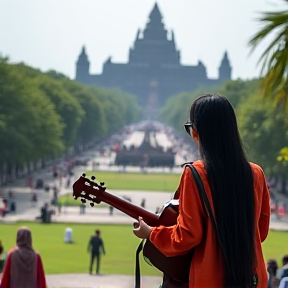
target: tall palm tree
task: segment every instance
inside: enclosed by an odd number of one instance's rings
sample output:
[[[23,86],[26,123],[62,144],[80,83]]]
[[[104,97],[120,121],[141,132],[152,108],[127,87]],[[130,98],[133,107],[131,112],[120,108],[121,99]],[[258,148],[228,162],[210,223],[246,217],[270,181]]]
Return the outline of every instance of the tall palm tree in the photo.
[[[284,0],[287,6],[287,10],[274,12],[263,12],[257,20],[263,25],[258,32],[250,39],[249,44],[253,51],[257,47],[266,39],[273,34],[273,38],[268,46],[261,55],[259,59],[259,63],[262,63],[261,76],[263,78],[262,85],[263,91],[265,96],[273,98],[273,101],[279,108],[278,103],[280,107],[284,107],[285,111],[288,111],[288,0]]]

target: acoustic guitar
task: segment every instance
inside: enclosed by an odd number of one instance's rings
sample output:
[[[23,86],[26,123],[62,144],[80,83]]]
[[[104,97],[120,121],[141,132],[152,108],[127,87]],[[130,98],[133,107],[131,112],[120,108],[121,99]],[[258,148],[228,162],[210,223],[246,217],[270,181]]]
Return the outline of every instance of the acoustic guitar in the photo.
[[[99,204],[100,202],[104,202],[110,205],[137,220],[140,215],[148,225],[156,227],[161,225],[166,226],[171,226],[176,224],[178,215],[179,201],[177,198],[177,191],[174,195],[174,198],[163,205],[162,209],[156,214],[134,204],[122,198],[106,192],[105,182],[96,183],[95,176],[91,176],[91,180],[87,178],[85,174],[82,175],[73,185],[73,195],[74,199],[81,198],[82,203],[86,203],[86,200],[90,201],[90,205],[93,207],[95,203]],[[143,250],[143,255],[145,260],[148,264],[152,265],[164,273],[164,275],[181,282],[188,283],[190,267],[194,251],[193,249],[186,254],[172,257],[167,257],[163,254],[147,239],[145,242]]]

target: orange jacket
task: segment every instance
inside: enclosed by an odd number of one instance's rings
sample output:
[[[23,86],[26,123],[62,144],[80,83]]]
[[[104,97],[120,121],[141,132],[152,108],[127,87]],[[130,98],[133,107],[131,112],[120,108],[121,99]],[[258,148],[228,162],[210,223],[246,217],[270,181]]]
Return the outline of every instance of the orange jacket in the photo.
[[[191,249],[195,247],[195,253],[190,267],[189,284],[189,288],[223,288],[223,265],[224,261],[221,249],[217,243],[217,236],[211,222],[206,213],[203,209],[196,185],[191,174],[190,168],[187,167],[183,172],[179,186],[179,215],[176,225],[168,227],[161,226],[157,227],[153,227],[149,239],[163,254],[169,257],[184,254]],[[259,280],[257,288],[267,288],[267,275],[265,262],[263,256],[261,244],[266,238],[269,230],[270,212],[270,199],[269,192],[262,169],[257,165],[251,163],[254,181],[255,209],[255,229],[256,265],[255,270],[258,275]],[[214,211],[210,187],[209,186],[205,169],[202,161],[196,161],[193,165],[197,170],[203,182],[212,210]]]

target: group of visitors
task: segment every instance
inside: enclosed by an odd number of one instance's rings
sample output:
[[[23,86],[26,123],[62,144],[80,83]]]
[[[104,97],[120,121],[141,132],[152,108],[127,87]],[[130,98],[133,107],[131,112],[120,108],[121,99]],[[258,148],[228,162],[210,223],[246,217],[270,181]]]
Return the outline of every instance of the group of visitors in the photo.
[[[4,198],[2,198],[2,204],[0,208],[0,217],[4,217],[9,213],[15,213],[16,211],[16,203],[12,191],[9,191],[8,194],[8,196]]]
[[[268,260],[267,264],[268,278],[268,288],[284,288],[288,287],[288,255],[284,255],[282,259],[282,266],[283,267],[279,268],[276,260],[272,259]]]

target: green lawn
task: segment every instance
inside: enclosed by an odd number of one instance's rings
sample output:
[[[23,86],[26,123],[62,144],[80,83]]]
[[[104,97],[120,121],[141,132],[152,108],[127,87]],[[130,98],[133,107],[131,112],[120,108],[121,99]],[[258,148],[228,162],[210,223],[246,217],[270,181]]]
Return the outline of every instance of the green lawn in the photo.
[[[135,268],[135,253],[140,241],[132,232],[132,226],[124,225],[111,225],[67,224],[49,224],[27,223],[20,223],[16,224],[0,224],[0,238],[6,250],[9,249],[15,245],[17,229],[25,224],[31,229],[33,237],[33,246],[41,255],[43,261],[45,272],[48,274],[73,273],[87,273],[89,266],[90,256],[86,249],[91,235],[94,234],[95,229],[100,229],[107,253],[103,256],[101,264],[101,273],[108,274],[120,274],[133,275]],[[143,261],[141,256],[141,271],[143,275],[161,275],[155,268],[151,267]],[[64,236],[64,231],[66,227],[71,227],[73,231],[74,244],[66,244],[63,242]]]
[[[45,272],[48,274],[65,273],[87,273],[89,265],[89,255],[87,251],[88,240],[96,228],[101,230],[107,253],[102,259],[101,272],[109,274],[120,274],[133,275],[135,268],[135,252],[140,240],[133,235],[131,226],[127,225],[108,225],[70,224],[49,224],[27,223],[19,223],[17,224],[0,224],[0,238],[6,249],[10,248],[15,245],[16,232],[19,227],[25,225],[29,226],[33,234],[33,245],[36,250],[40,252],[44,263]],[[267,239],[263,245],[265,259],[273,258],[277,259],[280,266],[280,260],[283,255],[288,253],[287,241],[288,233],[284,232],[275,232],[271,231]],[[141,271],[143,275],[161,275],[155,268],[151,267],[142,260],[141,263]],[[65,244],[63,241],[65,227],[72,227],[75,244]]]
[[[180,174],[162,173],[152,173],[148,174],[136,173],[124,173],[114,172],[92,171],[85,172],[88,178],[93,175],[96,176],[97,181],[105,182],[105,187],[106,185],[108,191],[109,189],[126,190],[137,190],[158,191],[162,191],[173,192],[177,189],[180,179]]]

